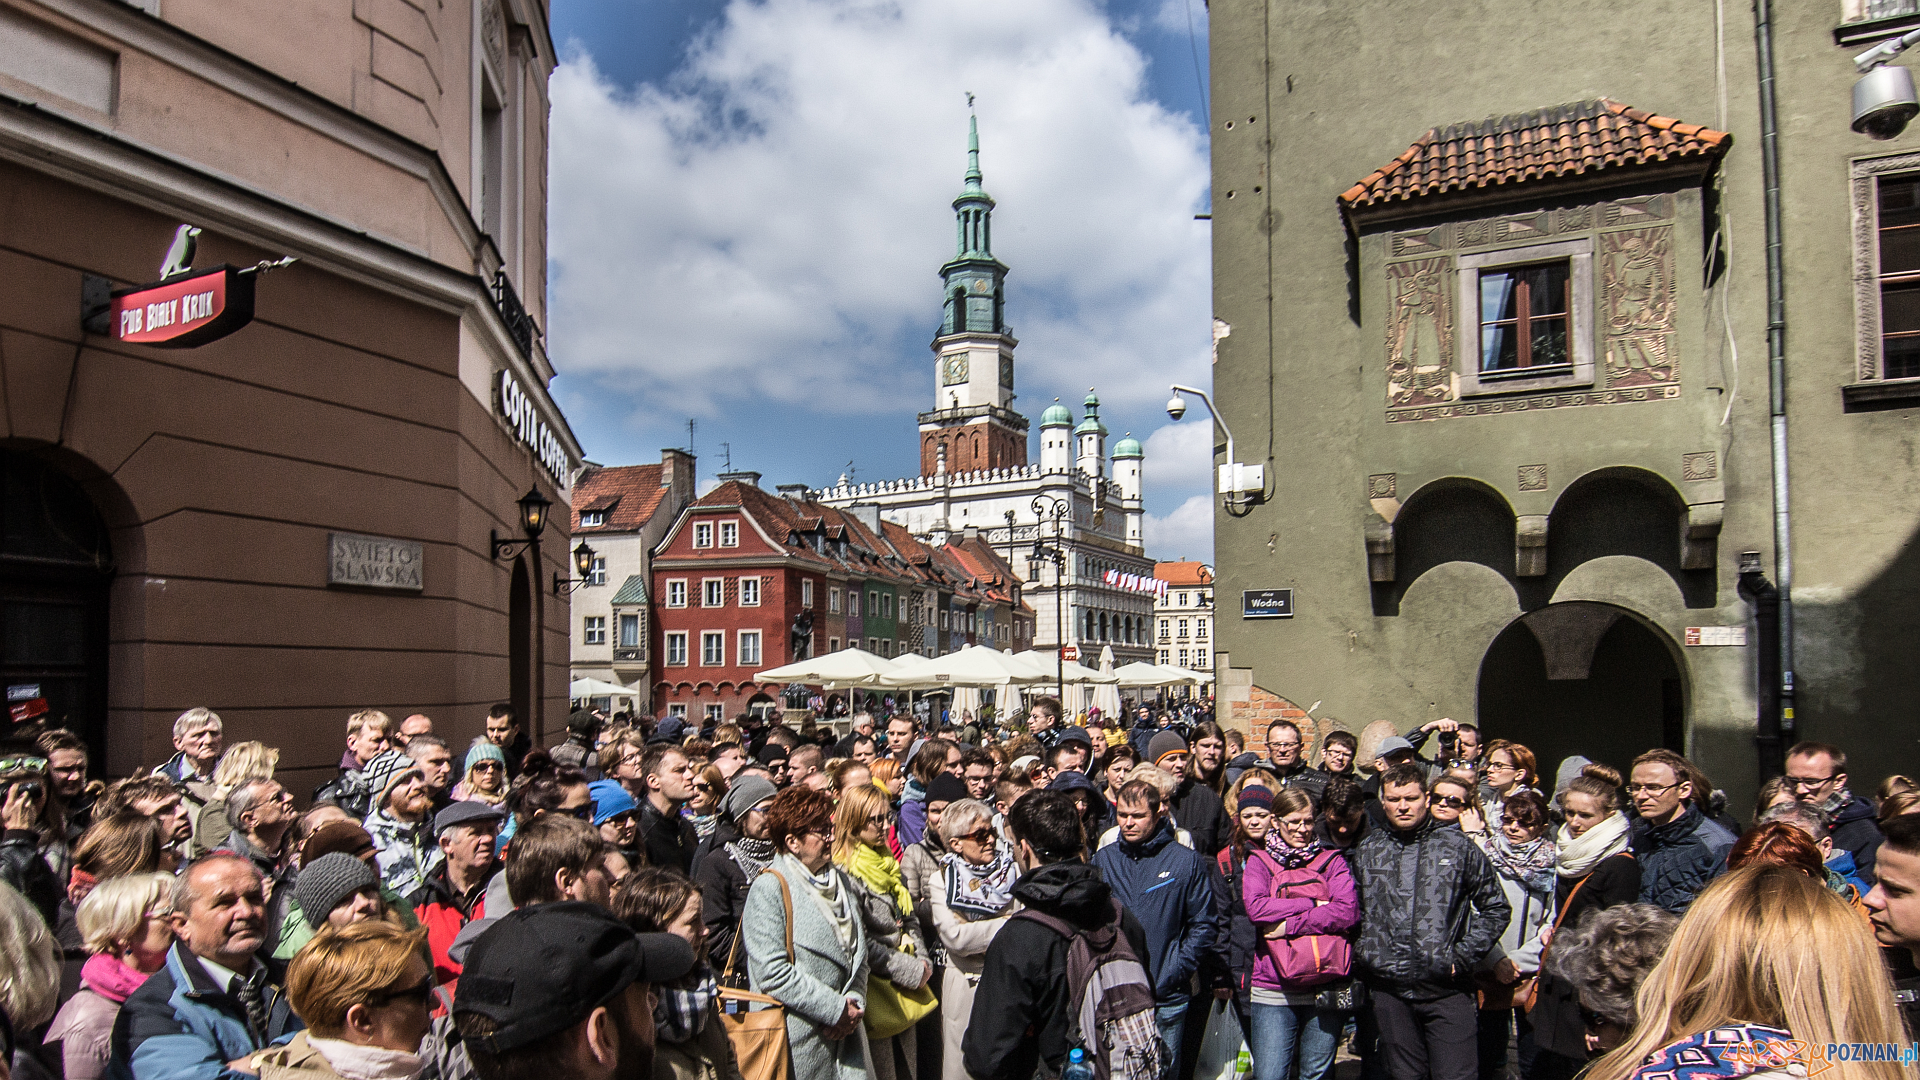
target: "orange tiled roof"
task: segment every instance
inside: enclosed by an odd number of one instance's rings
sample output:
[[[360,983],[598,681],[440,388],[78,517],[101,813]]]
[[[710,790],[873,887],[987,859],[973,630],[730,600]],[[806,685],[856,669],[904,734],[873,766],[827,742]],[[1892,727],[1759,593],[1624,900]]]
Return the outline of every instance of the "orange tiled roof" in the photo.
[[[1404,153],[1341,194],[1337,199],[1346,211],[1376,210],[1430,196],[1469,193],[1530,181],[1584,177],[1607,170],[1636,166],[1697,162],[1704,170],[1730,147],[1732,135],[1636,109],[1605,98],[1431,130]]]
[[[663,484],[663,467],[659,464],[601,467],[584,472],[575,482],[571,500],[573,515],[572,528],[574,532],[582,532],[578,516],[584,511],[606,511],[606,524],[586,531],[591,532],[604,531],[609,532],[638,531],[646,525],[668,490]]]
[[[1174,586],[1184,586],[1188,587],[1210,585],[1213,581],[1212,569],[1202,562],[1175,562],[1159,562],[1155,564],[1154,575],[1157,579],[1165,581]]]

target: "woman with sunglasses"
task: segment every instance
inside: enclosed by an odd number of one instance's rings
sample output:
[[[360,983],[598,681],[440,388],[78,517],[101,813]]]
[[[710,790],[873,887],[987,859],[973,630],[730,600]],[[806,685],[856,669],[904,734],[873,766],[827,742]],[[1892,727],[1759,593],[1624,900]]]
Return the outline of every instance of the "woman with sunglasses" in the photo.
[[[1453,774],[1443,774],[1429,783],[1429,816],[1442,826],[1453,825],[1475,835],[1483,830],[1481,812],[1475,787],[1471,781]]]
[[[1524,1006],[1538,971],[1542,933],[1553,911],[1558,847],[1550,835],[1546,800],[1532,791],[1517,791],[1504,804],[1498,830],[1480,832],[1474,837],[1493,865],[1512,914],[1478,976],[1479,985],[1479,1067],[1482,1080],[1491,1080],[1506,1073],[1508,1041],[1515,1023],[1518,1027],[1519,1072],[1525,1076],[1535,1055],[1534,1033]]]
[[[966,1080],[962,1046],[988,947],[1017,907],[1011,890],[1021,871],[1011,849],[1001,843],[992,820],[992,811],[983,801],[967,798],[952,802],[943,813],[942,824],[948,850],[930,897],[932,920],[947,957],[941,988],[942,1080]]]
[[[252,1062],[262,1080],[332,1080],[336,1078],[400,1078],[418,1075],[426,1064],[418,1051],[429,1029],[436,996],[423,930],[408,931],[377,919],[321,932],[294,956],[287,971],[286,990],[291,1007],[307,1026],[288,1043],[253,1055]]]
[[[710,837],[720,820],[720,803],[726,792],[727,782],[720,768],[712,764],[707,764],[697,770],[692,786],[692,796],[681,812],[693,824],[697,837],[703,841]]]
[[[930,1009],[914,1015],[906,999],[926,987],[934,971],[901,865],[889,852],[885,836],[894,816],[882,791],[870,786],[850,791],[842,797],[835,815],[833,862],[847,873],[856,910],[863,920],[868,949],[868,1006],[865,1020],[873,1075],[880,1080],[913,1080],[917,1056],[917,1039],[913,1025]]]
[[[463,778],[449,793],[454,800],[471,800],[497,806],[504,802],[508,793],[505,756],[501,748],[482,736],[475,739],[469,748],[463,764]]]

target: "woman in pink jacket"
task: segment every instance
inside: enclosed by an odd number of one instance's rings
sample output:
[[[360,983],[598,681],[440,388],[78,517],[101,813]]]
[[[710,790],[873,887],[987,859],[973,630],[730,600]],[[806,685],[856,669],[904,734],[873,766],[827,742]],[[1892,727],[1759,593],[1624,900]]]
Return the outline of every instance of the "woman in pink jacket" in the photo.
[[[1349,933],[1359,920],[1356,887],[1342,853],[1323,848],[1314,837],[1315,810],[1310,795],[1291,787],[1273,794],[1273,825],[1261,848],[1252,850],[1246,864],[1242,895],[1246,912],[1263,938],[1252,972],[1250,1045],[1255,1080],[1285,1080],[1292,1075],[1295,1055],[1300,1056],[1298,1080],[1325,1080],[1331,1069],[1345,1014],[1316,1007],[1317,994],[1344,981],[1350,973]]]

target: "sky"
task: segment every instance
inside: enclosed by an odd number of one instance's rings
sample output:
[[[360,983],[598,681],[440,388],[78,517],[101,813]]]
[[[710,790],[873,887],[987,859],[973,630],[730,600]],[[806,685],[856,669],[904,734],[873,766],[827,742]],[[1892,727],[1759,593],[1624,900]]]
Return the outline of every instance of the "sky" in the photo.
[[[1016,338],[1016,408],[1033,420],[1057,396],[1079,415],[1088,388],[1097,388],[1111,444],[1129,432],[1145,444],[1146,549],[1155,559],[1212,559],[1209,439],[1204,407],[1173,424],[1163,411],[1172,381],[1209,386],[1210,254],[1208,168],[1202,72],[1207,50],[1204,0],[622,0],[556,0],[552,28],[562,61],[551,80],[549,351],[559,375],[552,388],[590,460],[609,465],[656,462],[663,447],[693,446],[704,487],[726,464],[763,473],[762,485],[889,479],[918,473],[917,413],[932,407],[935,379],[930,341],[942,311],[938,267],[955,254],[953,208],[966,165],[967,94],[975,95],[986,189],[995,199],[993,253],[1008,266],[1007,320]]]

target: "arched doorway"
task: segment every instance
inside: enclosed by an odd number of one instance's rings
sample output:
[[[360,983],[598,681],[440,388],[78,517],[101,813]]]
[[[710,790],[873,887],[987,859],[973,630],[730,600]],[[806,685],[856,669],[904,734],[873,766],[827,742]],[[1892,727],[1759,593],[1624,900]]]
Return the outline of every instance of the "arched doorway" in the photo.
[[[533,667],[533,603],[530,576],[524,558],[516,558],[512,570],[509,601],[509,701],[524,731],[534,732]]]
[[[109,532],[98,509],[77,482],[27,454],[0,448],[0,646],[0,679],[13,695],[32,696],[28,688],[35,687],[48,704],[47,726],[67,726],[88,741],[94,762],[105,762],[109,591],[114,565]]]
[[[1685,692],[1677,648],[1669,636],[1626,609],[1606,604],[1581,601],[1549,605],[1516,619],[1497,636],[1482,660],[1478,684],[1478,723],[1485,739],[1506,738],[1525,745],[1537,755],[1544,788],[1551,788],[1559,761],[1575,753],[1625,770],[1634,756],[1655,746],[1684,751]]]

